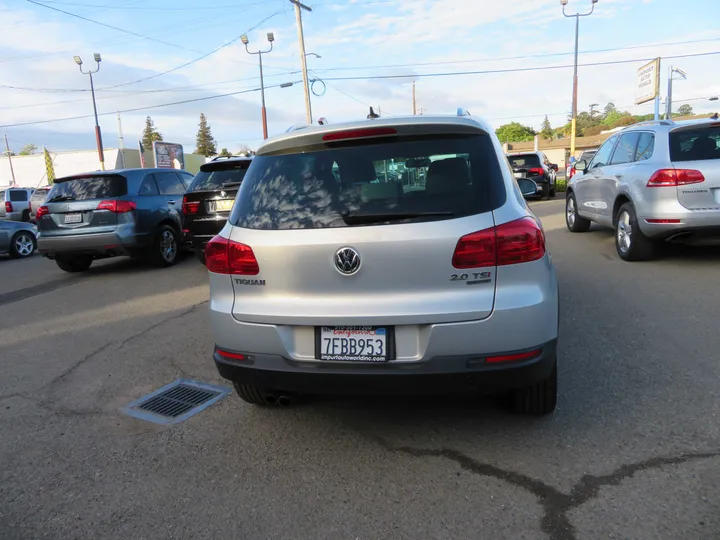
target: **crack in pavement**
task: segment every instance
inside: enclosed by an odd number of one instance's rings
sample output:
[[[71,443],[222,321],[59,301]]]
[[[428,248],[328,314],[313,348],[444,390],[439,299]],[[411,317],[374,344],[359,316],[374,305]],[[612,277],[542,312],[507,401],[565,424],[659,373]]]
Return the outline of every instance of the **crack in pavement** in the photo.
[[[137,333],[130,336],[121,342],[117,348],[118,351],[123,348],[127,343],[144,335],[156,328],[164,324],[181,318],[196,311],[200,307],[206,304],[208,304],[209,300],[205,300],[196,304],[194,304],[189,308],[182,312],[162,320]]]
[[[493,465],[482,463],[457,450],[444,448],[434,450],[413,448],[405,446],[394,447],[382,438],[374,438],[387,451],[403,453],[417,458],[430,457],[438,457],[447,459],[456,463],[462,468],[474,474],[497,479],[518,487],[535,495],[539,500],[544,512],[541,521],[541,529],[552,540],[576,540],[576,531],[569,519],[568,513],[596,497],[602,487],[614,486],[638,472],[659,468],[669,465],[676,465],[695,460],[714,458],[720,456],[720,451],[712,452],[685,453],[672,457],[655,457],[636,463],[621,466],[609,474],[600,476],[584,475],[573,486],[569,494],[565,493],[539,480],[520,473],[505,470]]]

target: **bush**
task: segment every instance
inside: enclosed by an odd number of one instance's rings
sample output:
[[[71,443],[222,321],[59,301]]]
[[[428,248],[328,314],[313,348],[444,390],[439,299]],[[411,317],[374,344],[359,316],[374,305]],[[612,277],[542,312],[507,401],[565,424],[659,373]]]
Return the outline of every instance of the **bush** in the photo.
[[[555,186],[556,192],[557,192],[561,193],[566,191],[567,185],[567,181],[564,179],[556,179],[556,183]]]

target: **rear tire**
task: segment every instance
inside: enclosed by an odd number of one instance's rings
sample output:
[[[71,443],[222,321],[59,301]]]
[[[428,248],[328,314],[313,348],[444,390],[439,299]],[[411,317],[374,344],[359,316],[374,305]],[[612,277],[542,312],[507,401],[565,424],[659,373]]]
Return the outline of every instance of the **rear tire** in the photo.
[[[204,265],[206,264],[205,251],[206,250],[202,249],[196,248],[196,256],[199,261]]]
[[[554,184],[550,189],[550,198],[554,198],[556,195],[556,190]]]
[[[233,382],[233,385],[240,398],[247,403],[259,406],[270,406],[276,403],[274,395],[254,385],[241,383],[237,382]]]
[[[575,233],[586,232],[589,230],[591,222],[588,220],[580,216],[577,211],[577,203],[573,192],[568,192],[566,199],[566,209],[565,213],[566,221],[566,226],[569,231]]]
[[[545,197],[548,201],[550,198],[550,192],[549,183],[545,183],[542,187],[541,199]]]
[[[32,256],[36,248],[36,240],[33,234],[27,231],[19,231],[12,237],[11,241],[9,254],[13,258],[24,258]]]
[[[74,273],[86,271],[92,264],[94,258],[90,255],[83,255],[81,256],[56,256],[55,260],[58,267],[63,270],[70,273]]]
[[[622,205],[618,211],[615,220],[615,243],[617,252],[621,259],[628,261],[644,261],[652,259],[656,252],[657,244],[652,240],[643,234],[639,227],[633,204],[629,202]]]
[[[179,250],[178,235],[174,228],[168,225],[161,225],[157,230],[151,247],[148,256],[148,260],[153,266],[160,267],[168,267],[177,263]]]
[[[24,222],[29,222],[30,220],[30,214],[29,210],[24,210],[22,213],[22,215],[21,220]]]
[[[523,388],[513,390],[511,395],[512,399],[512,405],[514,412],[527,415],[540,416],[550,414],[555,410],[557,402],[557,362],[555,358],[551,374],[549,377],[533,385]]]

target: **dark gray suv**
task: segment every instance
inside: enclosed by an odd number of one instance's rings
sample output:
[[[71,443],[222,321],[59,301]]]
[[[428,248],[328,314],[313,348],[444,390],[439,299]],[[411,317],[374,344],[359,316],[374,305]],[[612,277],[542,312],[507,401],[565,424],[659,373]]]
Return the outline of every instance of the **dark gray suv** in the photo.
[[[35,214],[38,230],[38,250],[47,257],[54,260],[63,271],[76,272],[87,270],[95,259],[124,255],[145,259],[158,266],[170,266],[176,262],[179,248],[182,244],[182,198],[193,174],[182,170],[154,169],[123,169],[82,174],[58,179],[48,194],[44,205],[38,208]]]

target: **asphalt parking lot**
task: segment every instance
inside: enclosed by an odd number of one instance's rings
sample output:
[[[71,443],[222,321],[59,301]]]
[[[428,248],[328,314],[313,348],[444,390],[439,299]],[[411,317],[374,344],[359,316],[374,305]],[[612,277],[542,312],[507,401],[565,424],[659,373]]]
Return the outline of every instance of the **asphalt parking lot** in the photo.
[[[204,268],[192,257],[169,269],[153,270],[126,259],[103,261],[83,275],[67,275],[45,258],[0,261],[0,539],[196,538],[409,539],[427,538],[550,539],[720,539],[720,333],[720,250],[673,250],[657,262],[629,264],[618,260],[610,231],[594,227],[585,235],[572,235],[565,230],[562,200],[531,203],[544,224],[559,276],[562,304],[559,408],[552,418],[534,419],[509,414],[500,399],[312,400],[286,409],[253,409],[232,394],[183,423],[166,427],[131,418],[118,411],[127,403],[180,377],[224,385],[211,362],[212,341],[207,320],[207,280]]]

